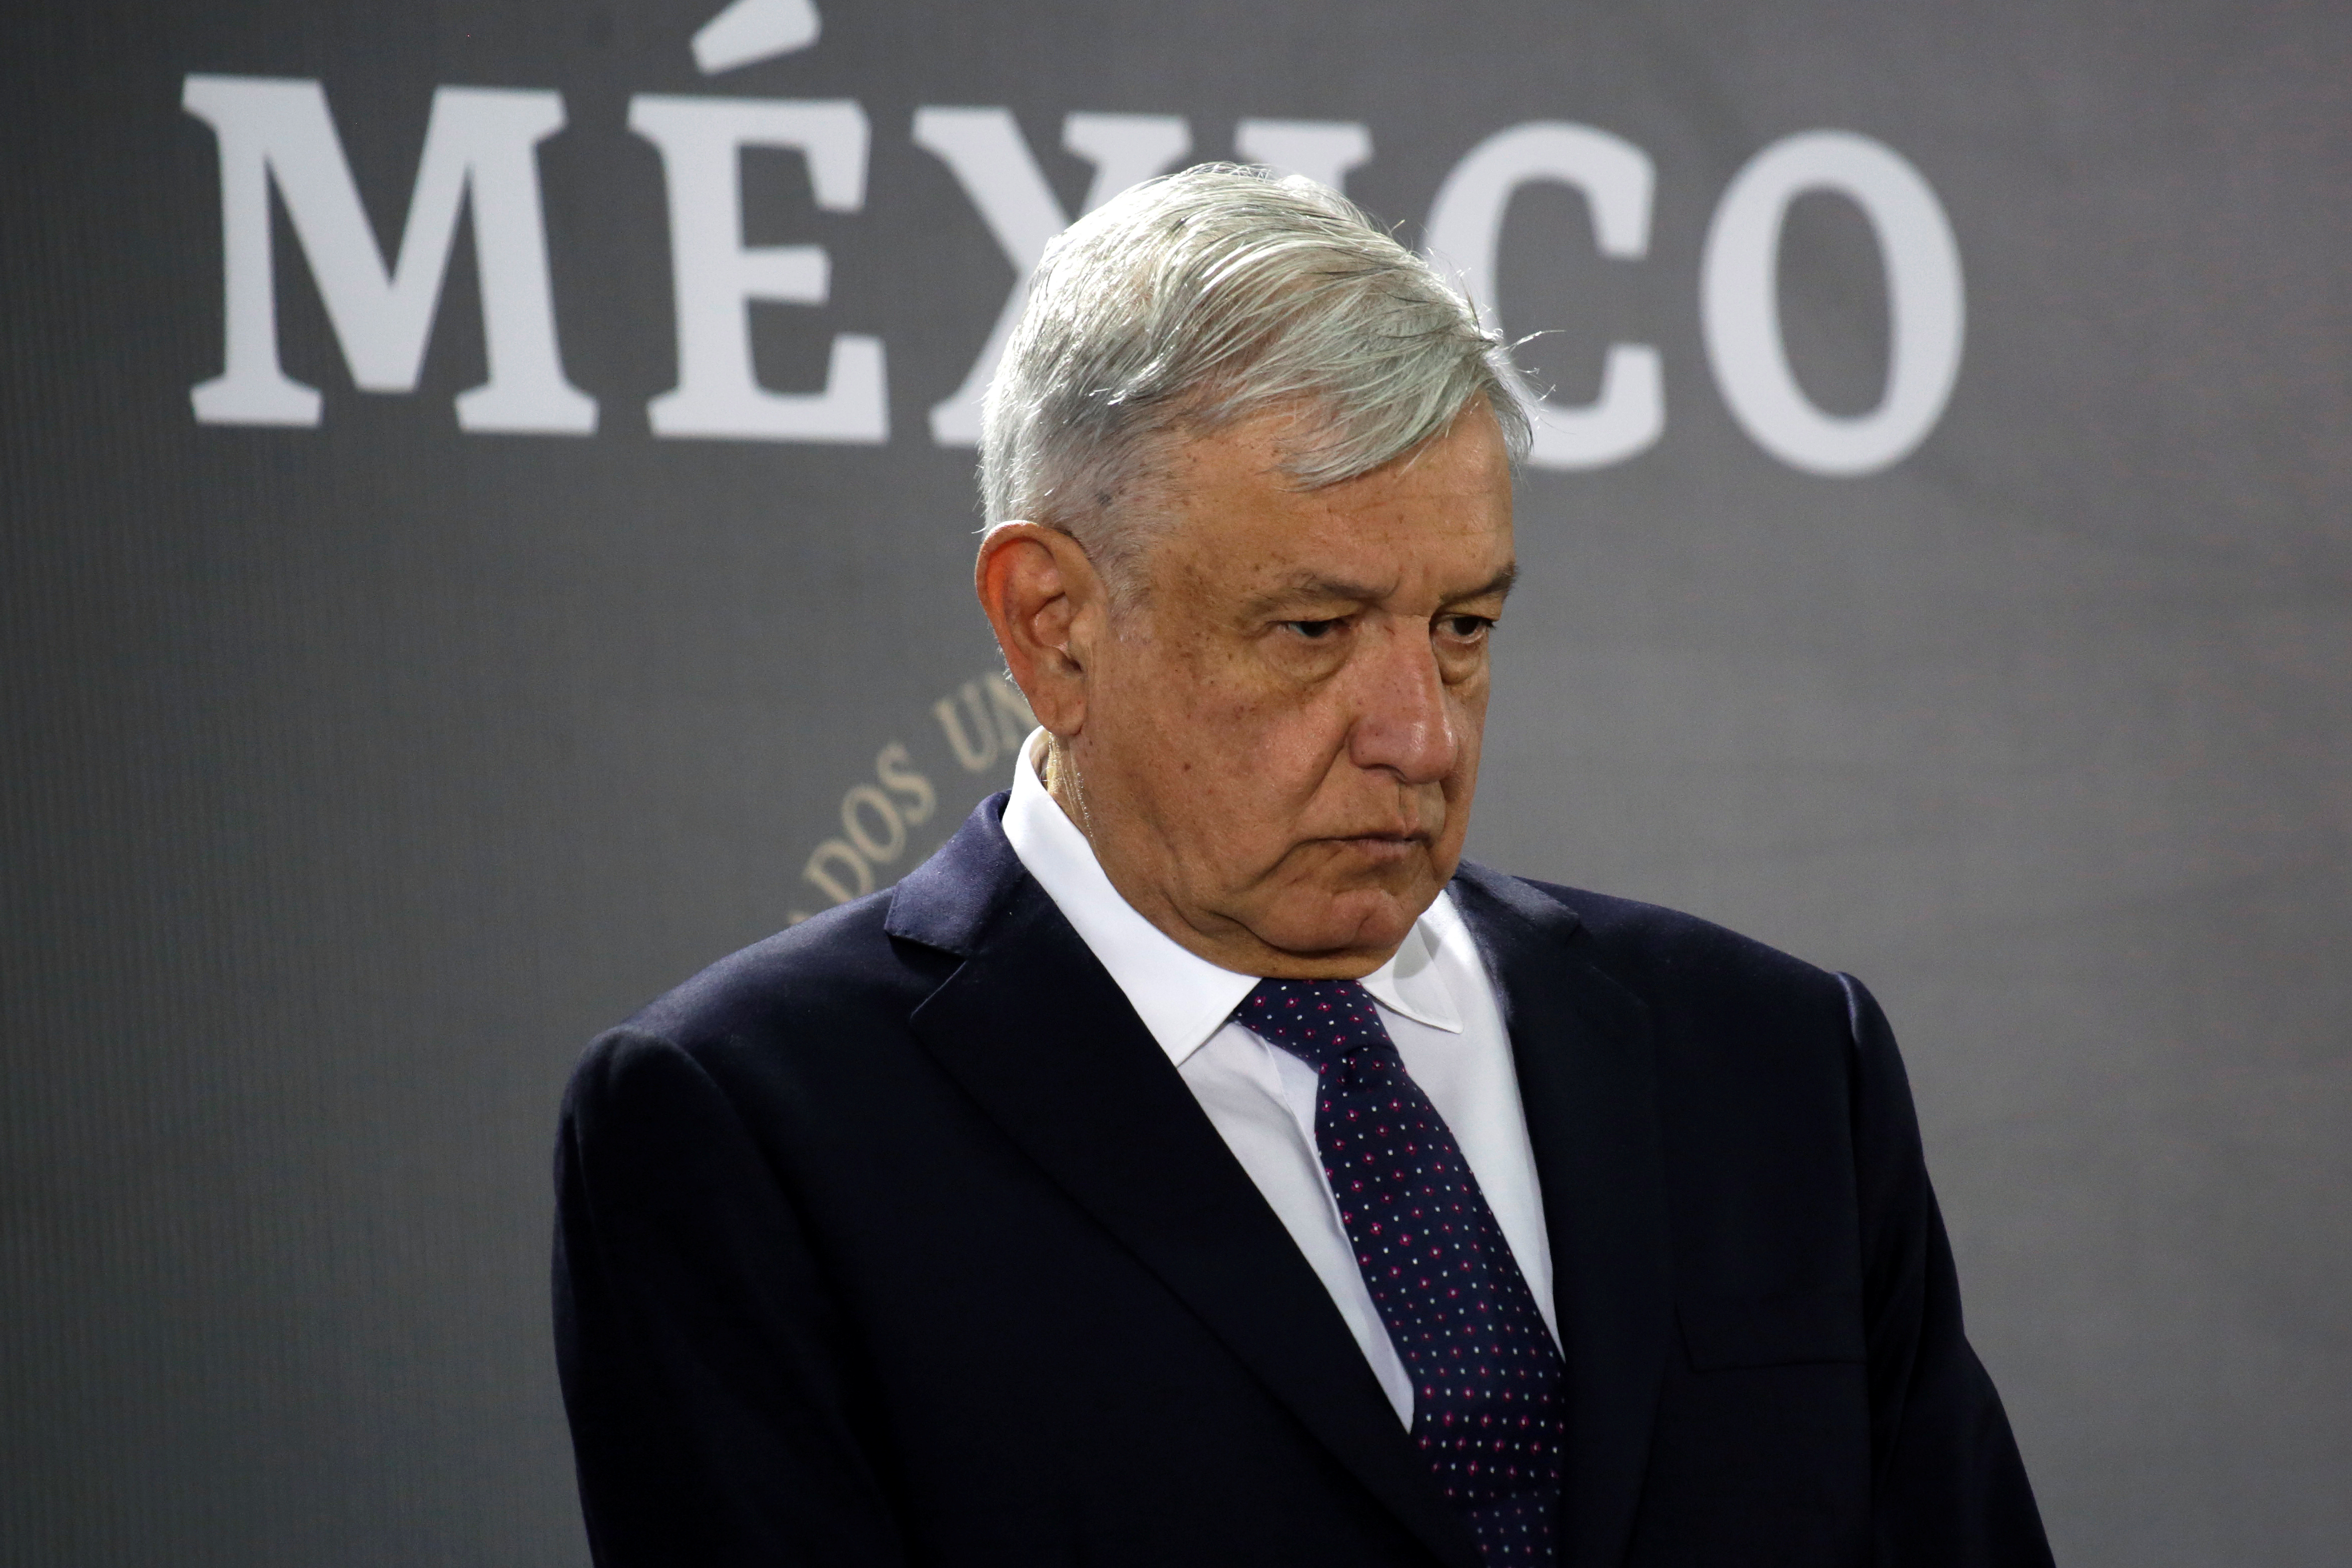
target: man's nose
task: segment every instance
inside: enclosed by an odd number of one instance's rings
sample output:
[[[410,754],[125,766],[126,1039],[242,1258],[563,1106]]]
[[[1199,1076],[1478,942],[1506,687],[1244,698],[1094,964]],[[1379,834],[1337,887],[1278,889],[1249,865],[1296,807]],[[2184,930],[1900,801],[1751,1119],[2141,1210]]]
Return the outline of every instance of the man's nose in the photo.
[[[1349,735],[1349,758],[1360,768],[1390,770],[1407,785],[1438,782],[1454,770],[1460,747],[1454,715],[1426,630],[1406,623],[1376,639],[1360,675],[1357,715]]]

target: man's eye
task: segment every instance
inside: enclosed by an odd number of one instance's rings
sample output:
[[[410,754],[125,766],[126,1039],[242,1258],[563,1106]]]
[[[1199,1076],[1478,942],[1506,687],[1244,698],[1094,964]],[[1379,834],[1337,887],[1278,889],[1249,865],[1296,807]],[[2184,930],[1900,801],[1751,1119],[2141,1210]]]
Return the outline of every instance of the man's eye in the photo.
[[[1475,640],[1493,628],[1496,623],[1492,618],[1472,615],[1456,615],[1441,618],[1439,624],[1441,629],[1449,635],[1464,641]]]
[[[1283,624],[1307,640],[1321,640],[1339,629],[1344,622],[1339,619],[1290,621]]]

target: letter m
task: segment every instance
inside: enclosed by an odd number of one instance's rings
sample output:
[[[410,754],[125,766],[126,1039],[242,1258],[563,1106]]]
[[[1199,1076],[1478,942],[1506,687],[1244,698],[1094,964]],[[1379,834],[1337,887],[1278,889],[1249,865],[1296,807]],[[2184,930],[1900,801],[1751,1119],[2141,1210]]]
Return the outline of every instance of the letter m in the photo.
[[[416,388],[463,203],[470,195],[489,377],[455,400],[458,423],[466,431],[588,434],[595,427],[596,403],[564,379],[554,329],[535,147],[565,123],[556,92],[444,87],[436,89],[395,264],[387,270],[318,81],[191,74],[184,81],[183,107],[213,128],[219,146],[226,340],[224,373],[191,390],[199,423],[309,426],[320,422],[320,393],[284,374],[278,359],[270,188],[274,180],[355,384],[371,392],[409,392]]]

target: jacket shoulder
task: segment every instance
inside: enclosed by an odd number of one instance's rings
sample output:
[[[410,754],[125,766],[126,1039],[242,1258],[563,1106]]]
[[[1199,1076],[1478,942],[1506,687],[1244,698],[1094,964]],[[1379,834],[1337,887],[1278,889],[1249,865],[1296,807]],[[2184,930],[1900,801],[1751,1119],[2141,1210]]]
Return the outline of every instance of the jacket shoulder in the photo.
[[[884,929],[889,905],[887,890],[829,910],[721,958],[643,1007],[591,1045],[584,1069],[602,1057],[626,1056],[651,1047],[682,1052],[707,1071],[722,1070],[727,1061],[749,1053],[766,1055],[803,1042],[867,1040],[904,1021],[953,965],[952,957],[895,940]]]
[[[1670,998],[1827,1009],[1842,1020],[1847,1009],[1845,984],[1832,972],[1702,917],[1656,904],[1529,878],[1514,878],[1521,886],[1571,913],[1580,925],[1575,940],[1588,944],[1591,960],[1654,1005]]]
[[[1717,924],[1673,909],[1555,884],[1526,883],[1525,893],[1574,916],[1561,960],[1584,964],[1639,1005],[1656,1076],[1659,1114],[1682,1174],[1738,1172],[1769,1186],[1762,1172],[1809,1170],[1808,1180],[1841,1181],[1859,1057],[1847,984],[1843,977]]]

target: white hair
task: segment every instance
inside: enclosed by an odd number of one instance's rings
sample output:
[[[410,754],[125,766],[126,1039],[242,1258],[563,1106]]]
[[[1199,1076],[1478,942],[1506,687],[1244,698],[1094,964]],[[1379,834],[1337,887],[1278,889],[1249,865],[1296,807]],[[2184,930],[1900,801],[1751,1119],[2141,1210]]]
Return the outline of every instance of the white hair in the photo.
[[[1171,440],[1206,434],[1260,413],[1292,413],[1280,469],[1305,490],[1365,475],[1446,431],[1465,408],[1482,396],[1498,422],[1514,463],[1525,455],[1529,433],[1507,348],[1458,290],[1337,193],[1306,179],[1228,164],[1205,164],[1134,186],[1070,227],[1047,248],[984,404],[980,478],[987,520],[1028,519],[1072,534],[1122,597],[1158,509],[1152,460]]]

